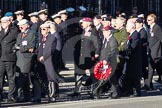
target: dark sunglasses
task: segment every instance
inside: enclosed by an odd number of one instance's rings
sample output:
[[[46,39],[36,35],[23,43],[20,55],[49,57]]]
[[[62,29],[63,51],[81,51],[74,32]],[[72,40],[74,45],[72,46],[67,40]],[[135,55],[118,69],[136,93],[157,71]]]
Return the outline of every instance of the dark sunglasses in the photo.
[[[47,30],[45,29],[40,29],[43,30]]]
[[[19,29],[23,29],[23,27],[19,27]]]
[[[25,16],[22,14],[17,14],[17,16]]]

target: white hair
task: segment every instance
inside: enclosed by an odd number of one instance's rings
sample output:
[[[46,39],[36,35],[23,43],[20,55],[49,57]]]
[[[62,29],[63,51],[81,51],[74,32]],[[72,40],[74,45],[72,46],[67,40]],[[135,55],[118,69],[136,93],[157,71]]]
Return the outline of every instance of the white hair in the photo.
[[[127,25],[132,28],[135,29],[136,27],[134,22],[130,21],[126,23],[128,24]]]
[[[120,21],[118,22],[121,23],[123,25],[127,24],[126,23],[126,19],[122,17],[118,17],[117,16],[116,21]]]

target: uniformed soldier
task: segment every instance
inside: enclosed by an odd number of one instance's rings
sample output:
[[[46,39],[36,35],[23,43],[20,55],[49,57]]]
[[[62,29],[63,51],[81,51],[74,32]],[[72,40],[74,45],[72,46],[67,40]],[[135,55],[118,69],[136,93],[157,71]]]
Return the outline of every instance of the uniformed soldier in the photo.
[[[35,33],[35,49],[34,53],[35,52],[33,56],[33,61],[32,59],[33,64],[31,70],[31,80],[33,85],[33,89],[32,90],[33,96],[31,100],[33,102],[41,102],[41,83],[43,86],[42,82],[43,84],[43,79],[41,75],[41,72],[43,72],[44,68],[43,68],[42,64],[40,67],[40,65],[38,66],[38,64],[40,64],[37,59],[37,54],[39,43],[38,33],[39,27],[38,16],[38,12],[33,12],[27,15],[30,17],[30,23],[29,21],[30,26],[30,30],[34,33]],[[38,68],[39,68],[42,67],[40,70],[42,70],[42,71],[38,71]]]
[[[61,16],[59,14],[55,14],[51,16],[51,17],[56,24],[56,28],[60,35],[63,35],[62,29],[60,25],[61,23]]]
[[[67,25],[68,12],[66,10],[62,10],[57,13],[61,16],[61,21],[62,21],[60,25],[62,29],[63,33],[62,42],[63,45],[69,37],[68,36],[68,23]]]
[[[148,72],[146,68],[148,67],[148,63],[147,48],[148,44],[147,40],[148,38],[147,33],[143,26],[144,22],[143,23],[143,18],[139,18],[137,19],[135,25],[136,23],[136,30],[140,33],[140,37],[142,50],[141,54],[142,58],[142,77],[144,78],[144,82],[146,82],[146,80],[148,77]]]
[[[18,28],[19,28],[17,24],[18,24],[18,22],[22,20],[24,17],[24,10],[19,10],[13,13],[16,15],[16,20],[14,21],[14,25]]]
[[[40,26],[42,24],[48,20],[48,9],[45,9],[38,11],[39,21]]]
[[[124,28],[126,21],[127,20],[122,17],[118,17],[116,20],[115,24],[115,28],[116,30],[114,32],[114,36],[118,43],[119,54],[118,57],[118,65],[116,70],[118,74],[117,73],[117,78],[118,80],[120,76],[121,77],[125,61],[124,57],[125,55],[125,51],[127,39],[128,34],[125,27]]]
[[[30,17],[30,23],[29,21],[30,27],[30,28],[34,33],[38,32],[39,26],[38,19],[39,21],[38,16],[38,12],[33,12],[27,15]]]
[[[94,28],[95,30],[96,28],[98,42],[99,43],[99,47],[101,50],[103,38],[103,31],[102,33],[103,26],[101,22],[102,22],[101,16],[97,15],[93,17],[95,18],[93,20]]]
[[[39,21],[39,26],[45,23],[48,19],[48,9],[45,9],[38,11],[38,16],[39,20],[38,23]],[[41,31],[39,27],[38,34],[39,40],[40,42],[42,38],[41,35]]]
[[[65,33],[63,25],[65,23],[62,23],[61,16],[60,14],[55,14],[51,16],[53,20],[56,24],[55,23],[57,31],[59,34],[61,41],[61,48],[58,52],[57,50],[58,54],[56,55],[58,55],[57,60],[58,58],[59,63],[58,61],[58,66],[59,70],[69,70],[69,69],[65,67],[65,64],[62,59],[62,52],[63,46],[64,42],[63,44],[64,33]]]

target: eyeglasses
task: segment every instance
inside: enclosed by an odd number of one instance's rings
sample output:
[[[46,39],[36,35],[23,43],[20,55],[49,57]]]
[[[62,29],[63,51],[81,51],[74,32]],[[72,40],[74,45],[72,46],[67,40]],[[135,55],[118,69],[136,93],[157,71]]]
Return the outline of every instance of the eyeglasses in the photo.
[[[19,29],[23,29],[23,27],[19,27]]]
[[[40,29],[44,31],[47,29]]]
[[[17,16],[25,16],[22,14],[17,14]]]
[[[153,19],[147,19],[147,21],[151,21]]]

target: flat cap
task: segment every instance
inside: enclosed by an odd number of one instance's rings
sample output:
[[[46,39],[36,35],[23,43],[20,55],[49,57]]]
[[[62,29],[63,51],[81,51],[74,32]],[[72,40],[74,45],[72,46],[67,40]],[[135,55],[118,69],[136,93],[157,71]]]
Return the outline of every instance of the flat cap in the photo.
[[[35,16],[38,16],[38,12],[33,12],[27,15],[30,17]]]
[[[1,21],[10,21],[10,18],[6,16],[5,16],[1,18]]]
[[[111,27],[109,26],[104,27],[102,30],[105,31],[111,30]]]
[[[13,13],[11,12],[6,12],[4,16],[11,17],[9,16],[13,16]]]
[[[60,14],[55,14],[51,16],[52,19],[59,18],[61,18]]]
[[[44,10],[40,10],[38,13],[38,15],[43,14],[48,14],[48,9],[42,9]]]
[[[107,14],[105,14],[100,17],[102,18],[104,18],[108,17]]]
[[[67,14],[68,13],[67,10],[62,10],[57,13],[59,14]]]
[[[19,21],[17,25],[20,25],[18,26],[23,25],[28,23],[28,20],[27,19],[23,19]]]
[[[84,22],[92,22],[92,19],[88,17],[86,17],[81,20]]]
[[[54,25],[55,27],[55,23],[51,21],[47,21],[43,24],[49,24],[49,28],[50,27]]]
[[[17,10],[19,11],[14,12],[14,14],[19,15],[20,14],[24,14],[24,10]]]
[[[53,22],[49,20],[44,23],[44,24],[46,23],[49,24]]]
[[[136,23],[143,23],[143,20],[145,20],[141,17],[139,17],[136,21]]]
[[[140,14],[139,13],[138,18],[140,17],[144,18],[144,14]]]
[[[45,23],[41,25],[40,28],[49,28],[50,26],[50,24],[49,23]]]

